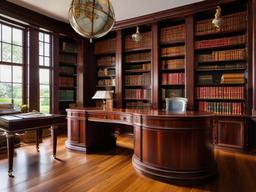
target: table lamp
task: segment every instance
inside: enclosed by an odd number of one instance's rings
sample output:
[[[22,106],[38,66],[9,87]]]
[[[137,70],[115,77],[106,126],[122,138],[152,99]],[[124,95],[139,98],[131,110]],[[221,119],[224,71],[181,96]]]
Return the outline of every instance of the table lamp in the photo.
[[[112,110],[113,108],[113,103],[112,94],[114,94],[110,91],[104,90],[98,90],[92,98],[93,99],[102,99],[103,101],[103,110]]]

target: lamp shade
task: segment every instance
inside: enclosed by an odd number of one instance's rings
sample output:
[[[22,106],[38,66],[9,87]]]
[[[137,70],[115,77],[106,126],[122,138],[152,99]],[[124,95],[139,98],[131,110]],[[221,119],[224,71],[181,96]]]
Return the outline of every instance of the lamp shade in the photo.
[[[110,91],[102,90],[98,90],[99,91],[96,91],[95,95],[91,98],[93,99],[112,99],[112,92]]]
[[[79,34],[85,37],[90,39],[102,37],[110,31],[114,25],[115,19],[114,11],[112,5],[109,0],[73,0],[71,4],[71,6],[69,10],[69,21],[74,30]]]

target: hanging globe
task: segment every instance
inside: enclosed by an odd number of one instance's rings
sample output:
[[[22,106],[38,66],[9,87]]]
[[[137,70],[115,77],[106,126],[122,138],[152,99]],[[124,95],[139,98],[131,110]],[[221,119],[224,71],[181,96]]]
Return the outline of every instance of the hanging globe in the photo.
[[[110,0],[72,0],[71,6],[69,10],[69,21],[74,30],[80,35],[90,39],[91,42],[93,39],[101,37],[105,35],[111,30],[114,25],[115,19],[114,11],[112,5],[109,1]]]

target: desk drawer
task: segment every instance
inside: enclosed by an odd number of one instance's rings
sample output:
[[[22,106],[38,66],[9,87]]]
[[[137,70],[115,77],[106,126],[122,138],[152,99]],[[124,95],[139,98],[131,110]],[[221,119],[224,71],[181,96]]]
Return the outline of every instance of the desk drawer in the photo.
[[[99,113],[88,114],[88,119],[99,119],[104,120],[104,119],[109,121],[113,121],[113,123],[117,123],[121,121],[127,124],[127,123],[130,124],[132,123],[132,116],[128,114],[115,114]]]

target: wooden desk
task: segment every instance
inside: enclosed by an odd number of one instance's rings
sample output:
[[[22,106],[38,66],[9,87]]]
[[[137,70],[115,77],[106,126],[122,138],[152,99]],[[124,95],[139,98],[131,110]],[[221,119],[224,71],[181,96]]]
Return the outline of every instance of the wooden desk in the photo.
[[[0,129],[6,132],[7,143],[8,157],[9,168],[8,171],[10,177],[13,177],[13,166],[14,144],[14,137],[17,132],[25,131],[30,130],[34,130],[34,129],[38,131],[41,128],[50,127],[51,125],[51,134],[53,142],[53,154],[54,158],[56,157],[57,135],[56,131],[57,127],[57,125],[62,124],[66,122],[66,117],[62,115],[53,115],[38,117],[28,117],[24,118],[20,115],[22,114],[17,114],[13,115],[8,115],[0,116]],[[37,133],[37,135],[37,150],[39,146],[38,135]]]
[[[132,161],[135,170],[144,175],[167,182],[184,185],[192,185],[204,183],[216,175],[217,171],[216,163],[214,157],[213,147],[211,141],[213,119],[213,115],[208,113],[190,112],[182,114],[174,114],[163,111],[121,110],[106,111],[91,109],[67,109],[68,115],[68,138],[66,142],[66,148],[87,152],[92,152],[98,145],[111,145],[115,144],[115,139],[110,125],[117,124],[123,124],[133,126],[134,134],[134,153]]]

